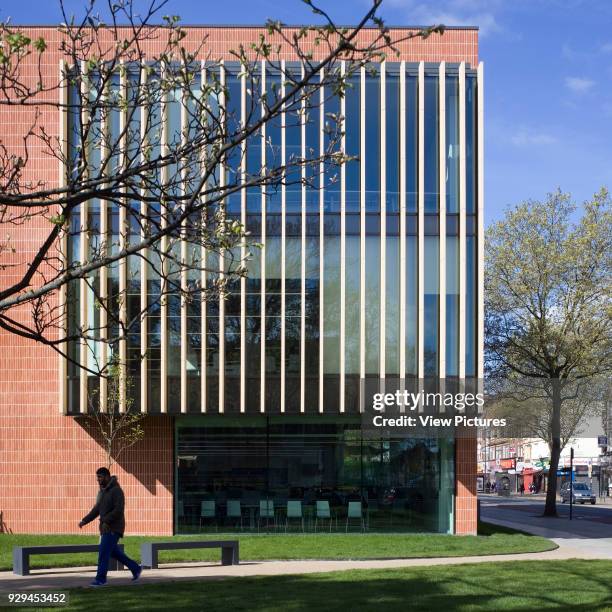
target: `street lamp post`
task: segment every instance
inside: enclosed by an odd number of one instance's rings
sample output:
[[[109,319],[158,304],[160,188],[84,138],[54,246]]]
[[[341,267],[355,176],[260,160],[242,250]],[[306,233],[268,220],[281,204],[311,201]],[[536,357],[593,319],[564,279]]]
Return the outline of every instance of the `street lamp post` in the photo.
[[[570,512],[569,517],[571,521],[573,517],[573,470],[574,450],[571,446],[570,453]]]

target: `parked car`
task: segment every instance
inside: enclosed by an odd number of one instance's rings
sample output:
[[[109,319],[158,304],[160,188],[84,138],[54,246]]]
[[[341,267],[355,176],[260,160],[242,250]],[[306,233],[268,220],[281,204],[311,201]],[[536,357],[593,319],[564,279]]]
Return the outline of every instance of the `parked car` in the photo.
[[[596,497],[589,486],[585,483],[572,483],[573,495],[573,502],[583,504],[589,501],[592,505],[596,504]],[[562,485],[560,492],[562,504],[570,500],[570,483],[568,482]]]

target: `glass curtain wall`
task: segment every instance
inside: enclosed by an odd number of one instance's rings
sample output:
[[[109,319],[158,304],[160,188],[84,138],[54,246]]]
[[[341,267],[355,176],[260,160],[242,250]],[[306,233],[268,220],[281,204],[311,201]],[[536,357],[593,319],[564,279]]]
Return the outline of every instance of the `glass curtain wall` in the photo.
[[[244,392],[250,403],[256,410],[261,404],[261,364],[262,312],[261,303],[262,281],[262,250],[258,247],[249,247],[249,258],[246,264],[247,272],[245,283],[245,317],[246,321],[244,362],[246,370],[244,374],[246,388]],[[246,230],[251,234],[252,244],[261,244],[261,225],[262,195],[260,187],[248,187],[246,195]],[[261,107],[257,93],[262,88],[261,74],[257,71],[246,85],[245,125],[253,125],[261,116]],[[263,135],[261,129],[249,136],[246,145],[246,168],[247,180],[261,172]]]
[[[360,105],[361,101],[361,81],[359,73],[350,78],[345,97],[345,153],[355,159],[345,165],[346,200],[345,279],[345,410],[351,411],[358,407],[360,366],[359,360],[360,342],[360,291],[361,287],[360,270],[360,250],[361,246],[360,225],[361,182],[360,171],[361,123]]]
[[[85,289],[80,298],[85,300],[84,309],[88,327],[92,330],[91,335],[95,338],[100,338],[100,309],[96,307],[96,302],[100,292],[100,272],[97,270],[90,273],[85,280]],[[101,209],[101,202],[97,199],[92,199],[87,204],[87,215],[82,214],[83,218],[84,230],[87,234],[88,244],[85,255],[87,259],[95,257],[101,246],[102,238],[100,233]],[[87,383],[88,405],[86,409],[93,407],[97,403],[96,391],[99,381],[93,372],[102,367],[100,350],[101,346],[95,339],[87,341],[85,346],[86,364],[90,371],[87,372]],[[101,123],[102,119],[99,113],[91,117],[91,125],[89,137],[87,142],[88,154],[88,159],[92,175],[99,174],[101,166]],[[101,96],[99,75],[94,72],[89,74],[87,80],[88,84],[87,95],[91,105]]]
[[[399,194],[400,190],[400,85],[399,64],[388,63],[385,78],[385,147],[386,199],[385,203],[386,213],[386,238],[384,242],[386,271],[385,286],[385,377],[390,378],[398,378],[400,373],[399,364],[400,312],[400,253],[399,234],[400,224],[399,220],[400,202]]]
[[[406,149],[405,153],[406,191],[406,313],[405,328],[406,332],[405,347],[405,376],[410,377],[417,377],[418,351],[418,323],[417,319],[418,307],[418,243],[417,232],[418,182],[418,79],[416,74],[407,71],[405,78],[405,101]]]
[[[285,181],[285,213],[284,280],[284,364],[285,384],[284,397],[285,411],[299,413],[301,405],[301,383],[300,379],[301,367],[301,348],[302,342],[301,329],[302,249],[302,201],[301,168],[295,164],[302,158],[302,144],[301,140],[302,126],[301,102],[291,102],[286,105],[284,114],[285,130],[285,162],[288,166]],[[300,66],[288,66],[285,81],[286,94],[292,87],[292,82],[301,76]]]
[[[467,75],[466,80],[466,211],[466,307],[465,316],[466,338],[465,375],[469,377],[477,377],[477,328],[478,314],[477,297],[478,293],[477,270],[477,220],[476,199],[478,174],[477,169],[477,78],[473,75]]]
[[[338,412],[340,400],[340,365],[344,362],[344,404],[347,411],[356,410],[362,356],[366,378],[380,376],[380,317],[383,298],[385,309],[385,376],[418,376],[418,291],[423,291],[423,336],[425,376],[438,376],[440,325],[446,325],[446,377],[459,375],[459,325],[465,326],[465,376],[474,376],[477,369],[477,116],[477,85],[474,71],[467,71],[465,92],[466,236],[464,259],[460,259],[459,214],[460,173],[459,158],[459,79],[456,66],[448,64],[445,86],[445,202],[439,202],[439,89],[437,69],[426,65],[424,83],[424,240],[423,285],[418,282],[419,85],[416,64],[406,64],[404,91],[400,91],[399,64],[389,62],[383,82],[377,65],[351,76],[343,100],[324,91],[325,107],[321,110],[318,90],[302,115],[291,105],[261,133],[251,135],[246,144],[246,173],[253,176],[260,171],[263,151],[267,168],[305,156],[315,158],[340,135],[337,119],[344,107],[344,149],[352,159],[344,167],[344,221],[342,225],[340,168],[327,164],[305,167],[305,184],[297,174],[286,176],[285,187],[246,190],[246,227],[252,243],[265,242],[265,252],[252,246],[243,292],[240,280],[229,284],[227,301],[212,297],[202,306],[196,299],[186,305],[187,350],[181,350],[184,317],[178,291],[167,296],[166,321],[161,321],[161,260],[150,251],[145,288],[141,287],[140,257],[127,263],[125,301],[130,331],[126,339],[126,354],[134,401],[139,405],[141,340],[138,316],[141,292],[145,290],[149,311],[145,321],[148,412],[160,411],[162,325],[167,329],[168,410],[177,413],[181,403],[181,367],[187,370],[187,412],[239,408],[241,363],[245,363],[245,410],[252,414],[264,409],[273,413],[280,409],[281,375],[284,371],[284,404],[287,412]],[[245,123],[256,121],[262,110],[253,93],[263,88],[258,74],[243,89],[239,72],[228,64],[225,68],[229,132],[239,128],[242,95],[246,102]],[[89,251],[99,247],[101,203],[89,201],[87,220],[78,212],[72,216],[69,259],[79,261],[84,228],[89,229]],[[100,280],[94,275],[85,294],[77,282],[69,287],[68,324],[73,331],[80,323],[81,297],[87,300],[86,315],[97,328],[100,313],[92,307]],[[108,337],[119,338],[120,268],[116,263],[108,268]],[[169,92],[167,108],[169,144],[181,136],[181,91]],[[222,263],[227,274],[239,251],[224,254],[206,253],[206,285],[212,290]],[[161,155],[162,103],[151,107],[148,136],[153,157]],[[108,245],[111,250],[119,249],[121,232],[117,207],[107,204]],[[400,245],[405,239],[405,338],[400,338]],[[80,370],[68,363],[70,412],[79,411]],[[225,182],[239,182],[241,157],[237,151],[227,159]],[[282,75],[269,68],[265,85],[270,101],[280,94]],[[402,170],[405,178],[406,236],[400,236],[399,201]],[[465,265],[465,320],[459,321],[459,266]],[[236,193],[226,201],[228,216],[241,218],[242,196]],[[138,210],[128,212],[127,240],[139,237]],[[341,265],[344,269],[344,353],[341,357]],[[141,130],[139,112],[129,106],[129,131],[135,134]],[[95,339],[86,346],[89,366],[98,358],[100,343]],[[80,114],[69,114],[71,141],[77,140]],[[119,111],[109,118],[110,135],[120,133]],[[440,236],[439,205],[446,206],[447,230]],[[401,125],[405,125],[405,168],[400,167]],[[154,224],[160,217],[160,204],[154,201],[147,205]],[[446,240],[446,269],[440,269],[439,240]],[[385,203],[385,243],[381,243],[381,203]],[[400,344],[405,342],[405,371],[399,372]],[[120,96],[119,74],[111,84],[109,95]],[[217,94],[210,93],[210,112],[219,113]],[[75,360],[81,358],[81,348],[72,342],[68,349]],[[439,272],[446,277],[446,295],[439,295]],[[218,397],[221,366],[225,377],[224,397]],[[93,143],[92,163],[99,163],[99,143]],[[138,72],[128,70],[128,95]],[[217,68],[206,73],[209,81],[221,79]],[[117,340],[109,348],[108,357],[120,354]],[[171,273],[179,280],[179,266],[167,261]],[[440,299],[446,302],[445,321],[440,321]],[[191,272],[186,283],[198,283],[198,274]],[[154,82],[160,73],[154,68],[147,79]],[[381,193],[382,163],[385,171],[385,192]],[[265,202],[266,224],[262,228],[262,202]],[[267,395],[262,403],[262,371]],[[242,308],[245,316],[244,339],[241,323]],[[220,350],[222,337],[225,350],[222,364]],[[116,155],[111,165],[115,170],[120,162]],[[400,118],[403,95],[405,118]],[[364,338],[359,330],[364,316]],[[345,230],[343,253],[341,227]],[[323,404],[318,396],[322,384]],[[384,126],[384,148],[380,136]],[[201,88],[199,77],[193,87]]]
[[[305,246],[304,313],[305,324],[304,371],[305,398],[304,405],[305,412],[315,413],[319,412],[320,328],[320,289],[321,285],[320,270],[320,222],[319,190],[321,182],[319,164],[308,164],[305,169],[306,181],[304,188],[305,192],[306,242]],[[320,155],[320,132],[321,110],[318,102],[319,92],[315,92],[306,102],[305,117],[305,141],[304,146],[306,159],[314,159]]]
[[[340,244],[340,181],[340,168],[334,165],[326,164],[327,168],[325,175],[323,188],[324,208],[324,243],[322,247],[324,265],[323,270],[323,328],[324,362],[323,409],[337,411],[340,395],[339,375],[340,369],[340,278],[341,255]],[[325,93],[324,151],[341,150],[341,134],[343,127],[341,119],[341,101],[339,95],[335,95],[326,88]]]
[[[293,532],[312,531],[430,532],[447,533],[452,531],[453,441],[445,439],[420,439],[362,438],[359,422],[318,417],[210,417],[183,417],[177,421],[176,438],[177,465],[176,498],[176,530],[180,533],[215,531]],[[349,503],[354,510],[349,516]]]
[[[459,241],[458,237],[459,189],[460,178],[459,167],[459,85],[458,76],[452,75],[446,77],[445,90],[445,101],[446,123],[445,127],[446,141],[446,203],[447,225],[446,248],[446,319],[443,323],[446,327],[446,368],[445,375],[449,377],[459,376],[459,289]]]
[[[381,89],[380,72],[374,67],[371,71],[366,70],[365,97],[365,152],[365,201],[366,223],[365,250],[365,344],[367,348],[365,356],[365,376],[378,378],[379,374],[380,314],[380,165],[380,130]]]

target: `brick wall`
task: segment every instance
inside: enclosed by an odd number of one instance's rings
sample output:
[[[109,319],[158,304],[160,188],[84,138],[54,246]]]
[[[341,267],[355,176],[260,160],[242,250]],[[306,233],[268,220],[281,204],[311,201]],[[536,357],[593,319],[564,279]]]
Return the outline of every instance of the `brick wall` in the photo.
[[[31,382],[29,391],[21,391],[21,397],[8,406],[3,392],[0,416],[0,430],[2,438],[0,445],[0,508],[4,529],[16,533],[78,533],[77,523],[92,506],[97,492],[95,470],[106,462],[103,450],[84,427],[73,418],[58,415],[55,394],[41,390],[33,391]],[[171,417],[150,417],[144,422],[145,438],[122,456],[112,470],[117,476],[126,496],[126,520],[128,534],[145,534],[168,535],[172,534],[173,456],[173,426]],[[97,521],[82,530],[87,533],[97,533]],[[28,384],[24,380],[19,386]]]
[[[476,434],[468,435],[464,431],[456,440],[456,455],[455,468],[456,488],[455,511],[455,534],[460,535],[475,535],[477,531],[477,510],[476,483],[477,461],[477,443]]]

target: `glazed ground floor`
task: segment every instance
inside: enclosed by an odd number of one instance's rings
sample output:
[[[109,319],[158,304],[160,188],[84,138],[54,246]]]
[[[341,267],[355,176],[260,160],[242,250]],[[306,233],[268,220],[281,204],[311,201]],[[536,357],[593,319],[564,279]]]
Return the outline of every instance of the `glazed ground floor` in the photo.
[[[334,531],[421,532],[467,534],[476,533],[476,441],[472,438],[379,438],[363,436],[358,419],[336,417],[217,415],[161,416],[148,416],[144,422],[144,440],[125,452],[113,467],[126,494],[126,517],[129,533],[162,535],[216,531],[270,532],[330,530]],[[53,415],[26,416],[3,410],[0,416],[2,472],[0,476],[0,529],[17,533],[76,533],[78,521],[92,506],[96,493],[95,471],[106,459],[95,430],[87,419]]]

